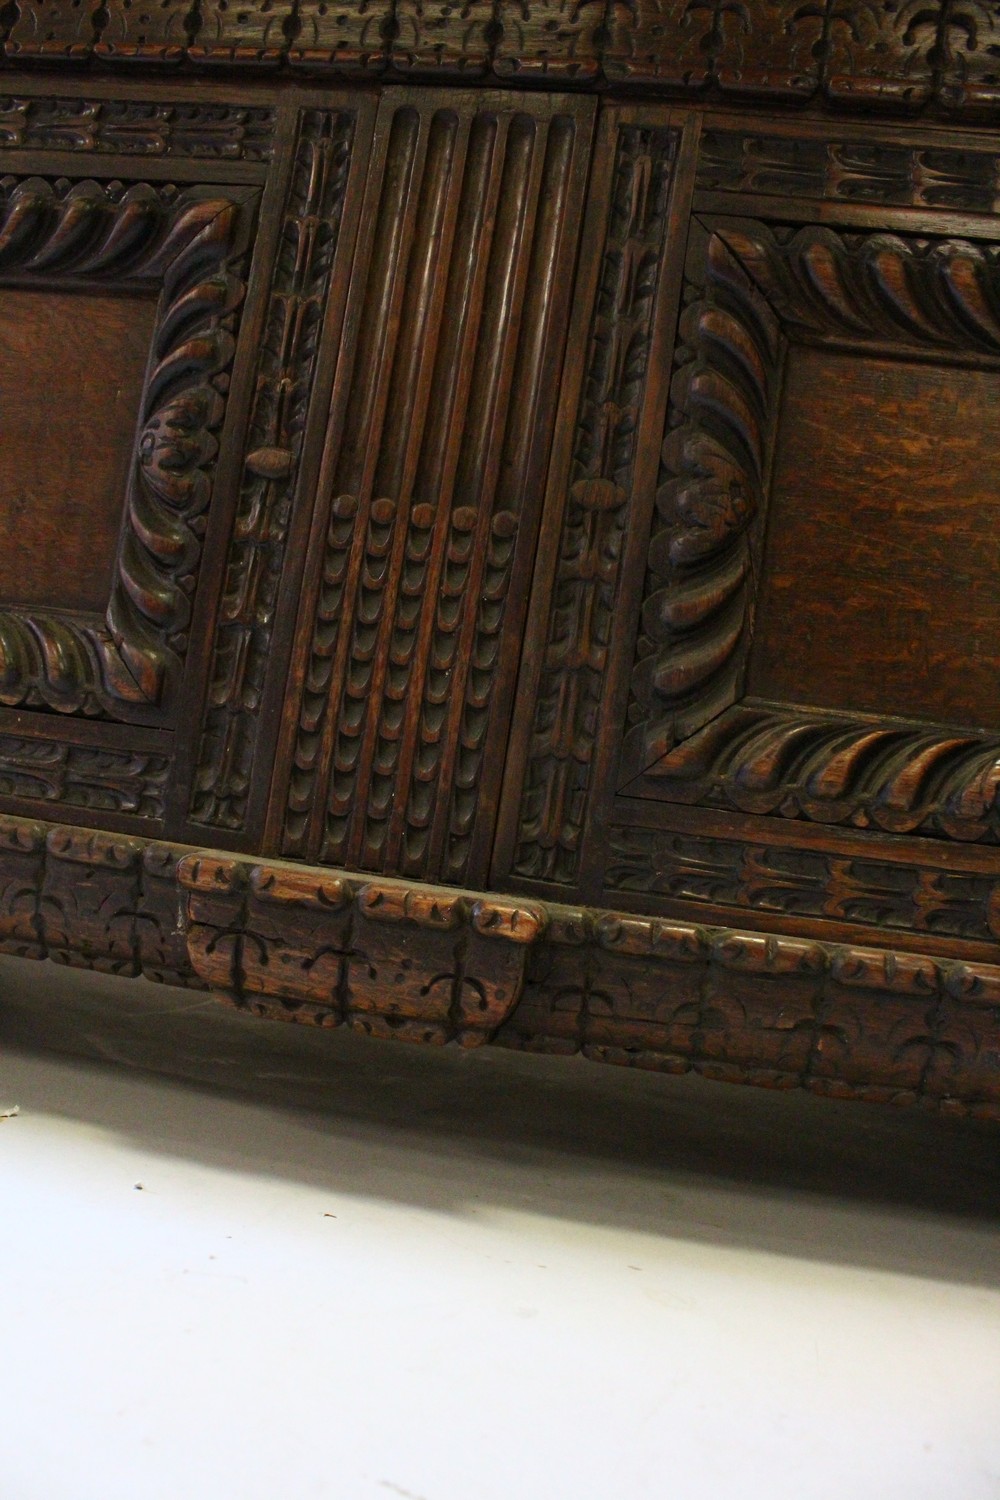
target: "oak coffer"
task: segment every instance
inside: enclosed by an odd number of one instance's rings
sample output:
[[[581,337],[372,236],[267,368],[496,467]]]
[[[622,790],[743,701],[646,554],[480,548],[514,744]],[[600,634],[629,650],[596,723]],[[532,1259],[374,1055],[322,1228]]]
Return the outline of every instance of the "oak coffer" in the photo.
[[[1000,9],[990,0],[468,0],[194,0],[10,0],[0,23],[0,949],[211,989],[247,1011],[411,1039],[571,1052],[647,1067],[1000,1117]]]

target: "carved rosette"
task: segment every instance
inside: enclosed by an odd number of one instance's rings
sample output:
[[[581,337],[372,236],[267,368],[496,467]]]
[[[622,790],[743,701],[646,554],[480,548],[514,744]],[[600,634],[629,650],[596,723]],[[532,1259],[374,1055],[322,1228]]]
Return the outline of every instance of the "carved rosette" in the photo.
[[[74,285],[159,292],[159,303],[112,589],[105,618],[59,611],[0,610],[0,702],[112,717],[141,718],[161,706],[167,680],[186,650],[191,595],[198,563],[244,288],[242,273],[252,225],[251,196],[243,190],[197,189],[182,191],[166,186],[36,178],[0,180],[0,280],[16,275],[20,284],[56,285],[71,278]]]
[[[962,841],[1000,838],[1000,741],[974,729],[966,732],[823,710],[743,701],[744,666],[753,628],[754,586],[778,407],[783,353],[789,342],[886,357],[957,357],[979,368],[1000,368],[1000,250],[990,245],[955,239],[840,232],[817,225],[779,231],[749,220],[706,220],[689,259],[687,299],[673,381],[635,671],[623,784],[639,795],[907,833],[930,833]]]

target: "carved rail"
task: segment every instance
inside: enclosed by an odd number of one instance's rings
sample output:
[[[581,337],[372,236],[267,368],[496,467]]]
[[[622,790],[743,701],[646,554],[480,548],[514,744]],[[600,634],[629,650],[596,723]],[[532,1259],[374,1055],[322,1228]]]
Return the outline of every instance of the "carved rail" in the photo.
[[[345,1024],[378,1036],[567,1053],[670,1072],[697,1070],[705,1076],[836,1096],[921,1105],[953,1113],[1000,1119],[1000,964],[964,963],[886,949],[762,934],[357,876],[4,817],[0,819],[0,952],[208,988],[248,1013],[325,1025]]]
[[[459,6],[435,0],[262,0],[237,6],[222,0],[163,0],[155,6],[134,5],[128,0],[15,0],[1,11],[0,38],[8,62],[230,68],[371,79],[408,79],[627,89],[661,94],[796,103],[815,101],[898,114],[930,109],[980,118],[996,112],[1000,91],[996,60],[1000,13],[988,0],[933,0],[918,6],[910,0],[822,0],[807,6],[796,0],[715,0],[695,7],[664,0],[475,0]]]

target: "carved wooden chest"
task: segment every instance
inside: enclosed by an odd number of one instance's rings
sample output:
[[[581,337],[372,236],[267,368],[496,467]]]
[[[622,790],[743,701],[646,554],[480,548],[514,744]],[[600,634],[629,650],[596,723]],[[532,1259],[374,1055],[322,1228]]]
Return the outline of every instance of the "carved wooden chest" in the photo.
[[[206,986],[250,1011],[420,1040],[499,1044],[995,1116],[1000,1110],[1000,137],[1000,9],[988,0],[547,0],[271,0],[239,6],[226,0],[10,0],[0,18],[0,945],[5,951]]]

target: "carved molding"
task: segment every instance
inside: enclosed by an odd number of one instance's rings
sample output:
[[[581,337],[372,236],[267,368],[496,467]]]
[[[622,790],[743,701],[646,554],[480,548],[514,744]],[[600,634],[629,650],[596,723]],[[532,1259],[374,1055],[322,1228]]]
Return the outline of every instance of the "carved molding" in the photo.
[[[328,497],[314,570],[306,581],[312,632],[291,670],[298,700],[278,759],[290,763],[280,844],[283,855],[365,870],[462,883],[475,860],[484,868],[502,763],[490,750],[505,737],[520,630],[521,589],[528,570],[556,394],[553,374],[562,339],[591,123],[589,105],[560,100],[558,111],[511,104],[456,111],[439,98],[420,106],[392,101],[384,104],[385,159],[369,183],[363,222],[374,226],[372,248],[353,290],[357,335],[341,358],[322,483]]]
[[[700,140],[696,187],[704,190],[800,197],[831,201],[995,213],[1000,209],[1000,153],[971,147],[915,146],[875,139],[841,139],[804,135],[768,135],[762,131],[705,129]]]
[[[0,951],[216,990],[224,999],[258,1015],[330,1025],[344,1022],[381,1037],[472,1045],[485,1041],[678,1072],[694,1068],[707,1076],[1000,1118],[1000,966],[935,959],[889,948],[813,941],[387,881],[367,881],[331,869],[292,867],[0,815]]]
[[[177,877],[177,864],[185,851],[172,845],[15,818],[0,816],[0,951],[31,958],[49,958],[58,962],[125,976],[140,975],[172,984],[198,984],[187,951],[182,921],[183,900]]]
[[[276,115],[274,108],[181,102],[115,100],[5,95],[0,96],[0,148],[34,148],[99,154],[110,153],[148,157],[170,156],[267,163],[271,158]]]
[[[1000,834],[994,766],[1000,756],[1000,743],[983,735],[822,711],[741,703],[745,660],[753,623],[752,568],[756,527],[764,507],[784,345],[789,341],[884,353],[943,353],[993,365],[1000,357],[1000,251],[961,240],[839,233],[820,226],[778,231],[750,220],[709,220],[689,259],[688,303],[682,316],[648,566],[623,778],[639,794],[903,832],[923,832],[956,839],[996,839]]]
[[[996,1089],[1000,1044],[1000,967],[942,961],[908,953],[695,926],[658,919],[549,907],[545,941],[531,948],[522,999],[495,1040],[515,1048],[565,1054],[579,1051],[596,1060],[677,1073],[693,1070],[714,1079],[783,1088],[802,1087],[821,1095],[921,1106],[1000,1119]]]
[[[514,871],[521,876],[571,883],[577,868],[625,538],[632,513],[632,481],[652,343],[654,304],[662,270],[677,133],[638,126],[619,127],[611,193],[611,207],[586,358],[586,371],[579,409],[545,641],[545,654],[523,787]]]
[[[720,221],[711,241],[720,240],[731,260],[740,266],[766,300],[786,336],[797,342],[902,353],[910,349],[1000,356],[1000,247],[955,239],[929,239],[886,233],[854,235],[816,226],[803,227],[784,237],[760,224],[738,220]]]
[[[749,811],[900,833],[922,833],[963,841],[997,841],[1000,837],[1000,739],[903,725],[802,710],[774,710],[747,705],[735,707],[660,759],[647,778],[646,788],[673,801],[706,803]]]
[[[240,1006],[265,1012],[276,1005],[291,1017],[329,1025],[345,1023],[371,1034],[434,1042],[456,1040],[468,1047],[487,1041],[515,1006],[521,988],[527,946],[538,939],[543,924],[540,908],[501,897],[476,897],[396,882],[362,882],[315,869],[295,869],[198,854],[184,859],[177,874],[187,894],[188,949],[196,972],[208,987]]]
[[[256,70],[286,65],[309,72],[371,77],[388,74],[455,80],[492,74],[510,85],[551,80],[582,87],[625,86],[654,93],[783,101],[825,100],[837,106],[909,114],[925,109],[991,116],[1000,102],[1000,72],[996,65],[998,18],[992,0],[816,0],[742,0],[739,5],[716,0],[695,7],[666,0],[526,0],[502,5],[476,0],[457,6],[434,0],[348,0],[336,6],[320,0],[254,0],[238,7],[225,0],[167,0],[150,7],[133,0],[16,0],[4,11],[1,34],[8,62],[78,63],[92,56],[115,64],[178,64]]]
[[[0,734],[0,795],[32,801],[58,802],[66,805],[160,820],[164,818],[166,786],[171,764],[169,756],[144,750],[123,750],[99,746],[81,746],[35,738],[27,739]]]
[[[244,825],[259,728],[259,706],[278,607],[278,596],[327,299],[339,240],[356,123],[354,112],[305,111],[302,116],[265,321],[257,357],[254,401],[247,430],[242,483],[226,568],[226,584],[215,632],[209,691],[189,812],[196,823],[235,829]]]
[[[891,929],[990,942],[1000,937],[1000,882],[987,874],[893,861],[874,852],[863,856],[837,854],[821,848],[768,844],[661,829],[616,825],[610,829],[610,850],[605,879],[606,889],[621,896],[628,893],[799,917],[808,916]]]
[[[778,318],[720,234],[711,232],[695,250],[680,323],[647,571],[630,715],[628,779],[738,700],[751,623],[752,527],[764,508],[785,341]]]
[[[105,618],[57,611],[0,610],[0,701],[94,715],[135,717],[161,703],[165,680],[184,654],[190,605],[223,416],[240,306],[244,295],[243,264],[251,228],[248,194],[221,189],[180,191],[168,186],[4,177],[0,182],[0,280],[16,275],[21,284],[55,284],[67,278],[87,286],[158,290],[159,303],[111,594]]]

